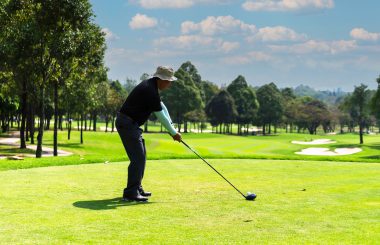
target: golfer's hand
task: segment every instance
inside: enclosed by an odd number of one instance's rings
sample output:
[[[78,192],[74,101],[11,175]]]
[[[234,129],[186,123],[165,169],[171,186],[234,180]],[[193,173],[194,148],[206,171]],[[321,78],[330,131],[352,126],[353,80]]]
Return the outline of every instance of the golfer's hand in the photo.
[[[180,142],[182,141],[182,137],[180,133],[178,131],[177,134],[173,136],[172,135],[173,140]]]

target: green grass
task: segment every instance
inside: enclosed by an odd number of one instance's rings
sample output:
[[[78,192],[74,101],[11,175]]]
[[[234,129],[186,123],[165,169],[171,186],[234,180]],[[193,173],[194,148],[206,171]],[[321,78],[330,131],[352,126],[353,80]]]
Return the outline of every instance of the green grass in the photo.
[[[232,136],[213,134],[183,134],[183,139],[203,156],[210,159],[236,158],[237,159],[267,159],[300,160],[332,161],[355,162],[380,162],[380,135],[365,135],[365,145],[358,144],[359,138],[357,134],[329,135],[283,134],[272,136]],[[112,162],[125,161],[127,158],[123,147],[117,132],[112,133],[96,132],[88,131],[84,132],[84,145],[80,144],[79,136],[79,132],[74,130],[71,135],[71,140],[67,140],[67,131],[59,132],[59,149],[66,150],[74,153],[73,156],[61,158],[45,158],[41,159],[29,158],[22,161],[0,160],[0,170],[36,167],[46,166],[73,165],[88,163],[96,163],[108,161]],[[148,159],[194,159],[198,157],[187,149],[181,144],[174,142],[167,134],[153,133],[148,134],[144,134],[148,152]],[[342,156],[307,156],[297,155],[293,153],[309,147],[328,147],[334,149],[340,147],[360,147],[363,151],[357,154]],[[313,146],[291,144],[291,140],[312,140],[321,138],[329,138],[338,142],[334,144]],[[0,154],[7,155],[11,154],[30,153],[30,150],[22,151],[18,149],[0,145]],[[53,134],[51,130],[44,133],[44,146],[53,147]]]
[[[246,201],[206,165],[199,160],[148,160],[144,183],[145,188],[154,193],[148,204],[122,203],[120,197],[127,174],[127,163],[98,164],[0,171],[0,203],[1,215],[0,224],[0,244],[131,244],[135,243],[154,244],[369,244],[376,244],[380,239],[380,181],[380,163],[346,163],[306,161],[244,160],[211,160],[212,164],[239,188],[244,192],[255,192],[258,196],[255,202]]]
[[[119,200],[126,181],[128,161],[121,142],[117,133],[85,132],[83,145],[79,144],[79,132],[73,130],[70,142],[65,132],[59,132],[59,149],[74,152],[73,157],[27,158],[22,161],[0,160],[0,208],[1,212],[0,227],[0,244],[131,244],[136,243],[157,244],[376,244],[380,239],[380,150],[380,135],[365,136],[365,145],[358,145],[358,134],[333,135],[282,134],[275,136],[231,136],[212,134],[184,134],[183,138],[243,192],[251,191],[259,195],[255,202],[245,201],[238,193],[192,153],[181,144],[175,142],[166,134],[153,133],[144,135],[148,151],[148,159],[144,182],[144,188],[154,193],[148,204],[123,203]],[[310,140],[328,138],[338,143],[311,147],[361,147],[363,152],[352,155],[336,157],[300,156],[293,153],[311,146],[290,144],[292,140]],[[0,155],[22,154],[31,152],[0,144]],[[47,131],[44,137],[44,146],[52,147],[52,131]]]

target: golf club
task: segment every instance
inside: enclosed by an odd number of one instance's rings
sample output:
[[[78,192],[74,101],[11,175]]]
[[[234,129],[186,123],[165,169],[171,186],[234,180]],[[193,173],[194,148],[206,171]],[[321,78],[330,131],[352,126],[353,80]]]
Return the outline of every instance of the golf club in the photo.
[[[181,142],[190,150],[194,153],[201,159],[210,167],[226,181],[237,191],[247,200],[254,200],[256,198],[256,194],[248,192],[247,195],[245,195],[239,190],[229,181],[220,173],[210,164],[201,156],[193,149],[187,144],[182,140]]]

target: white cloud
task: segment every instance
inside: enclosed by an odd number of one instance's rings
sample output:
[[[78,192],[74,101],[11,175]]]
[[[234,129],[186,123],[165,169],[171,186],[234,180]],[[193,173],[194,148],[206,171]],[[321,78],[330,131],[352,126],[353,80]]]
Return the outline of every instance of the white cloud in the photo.
[[[100,30],[105,34],[105,38],[107,41],[111,41],[119,39],[120,38],[109,29],[108,28],[104,28]]]
[[[237,32],[239,33],[244,32],[253,33],[257,28],[253,25],[247,24],[242,21],[235,18],[231,16],[220,16],[216,17],[210,16],[198,23],[195,23],[191,21],[186,21],[181,24],[181,30],[183,34],[189,34],[187,33],[198,31],[205,35],[211,35],[227,33],[232,33]]]
[[[269,61],[273,60],[273,57],[270,55],[263,52],[258,51],[255,51],[248,53],[249,57],[250,57],[255,60],[258,61]]]
[[[155,27],[157,24],[158,23],[156,19],[154,18],[149,17],[145,15],[139,13],[135,15],[129,23],[130,28],[133,29],[142,29]]]
[[[308,37],[304,34],[299,34],[293,30],[289,28],[281,26],[269,27],[261,28],[257,30],[256,26],[252,24],[247,24],[242,21],[231,16],[210,16],[198,23],[195,23],[191,21],[186,21],[181,24],[181,30],[182,34],[199,33],[203,35],[212,36],[219,34],[240,34],[249,36],[245,39],[250,42],[256,40],[267,41],[304,41]]]
[[[165,37],[155,40],[153,43],[155,47],[168,47],[176,49],[182,49],[196,51],[201,51],[207,49],[210,51],[217,51],[227,53],[240,47],[240,44],[237,42],[231,42],[225,41],[219,38],[215,38],[207,36],[197,35],[183,35],[179,36]]]
[[[371,33],[366,30],[362,28],[353,28],[350,33],[351,37],[357,40],[361,40],[374,41],[380,40],[380,33]]]
[[[271,55],[264,53],[266,52],[257,51],[253,51],[251,52],[250,52],[245,55],[239,55],[230,57],[226,57],[222,59],[222,62],[227,64],[234,65],[243,65],[248,64],[254,62],[266,62],[275,60]]]
[[[199,24],[197,24],[191,21],[186,21],[181,24],[181,31],[183,34],[187,34],[191,32],[197,31],[199,28]]]
[[[181,56],[185,56],[188,54],[176,50],[152,49],[144,51],[134,49],[116,48],[107,49],[105,54],[105,58],[107,65],[120,65],[125,64],[126,61],[133,62],[131,63],[138,64],[143,63],[147,60],[160,60],[164,58],[171,58]]]
[[[195,23],[191,21],[186,21],[181,24],[182,35],[178,36],[164,37],[154,41],[154,46],[165,46],[178,49],[185,49],[195,51],[201,51],[199,50],[217,52],[228,53],[239,48],[240,47],[240,43],[236,41],[228,41],[221,37],[214,37],[218,34],[231,34],[235,33],[239,34],[247,32],[250,34],[255,30],[255,25],[249,25],[231,16],[220,16],[218,17],[210,16],[198,23]]]
[[[174,9],[184,8],[188,8],[193,6],[197,4],[219,4],[217,5],[230,3],[233,1],[231,0],[138,0],[137,3],[142,7],[148,9],[170,8],[176,8]]]
[[[249,0],[242,4],[243,9],[250,11],[295,11],[305,9],[319,9],[334,8],[334,0]]]
[[[221,50],[223,52],[227,53],[231,52],[231,51],[239,48],[240,47],[240,43],[238,42],[230,42],[224,41],[226,42],[221,42],[220,45],[219,50]]]
[[[211,45],[214,41],[214,39],[210,37],[199,36],[195,35],[180,35],[182,36],[174,37],[175,36],[169,37],[165,37],[155,40],[154,41],[154,45],[157,46],[169,46],[174,48],[187,49],[192,48],[196,46],[206,46]]]
[[[328,41],[320,41],[310,40],[304,43],[287,46],[283,45],[269,45],[268,47],[272,49],[273,51],[278,52],[284,52],[297,54],[320,53],[325,53],[334,54],[351,51],[357,49],[357,44],[355,40],[348,40],[350,41],[343,40],[327,42]]]
[[[256,34],[252,36],[247,38],[247,41],[261,40],[265,42],[268,41],[301,41],[306,40],[307,36],[304,34],[299,34],[293,30],[289,28],[281,26],[278,26],[274,27],[268,27],[260,28]]]

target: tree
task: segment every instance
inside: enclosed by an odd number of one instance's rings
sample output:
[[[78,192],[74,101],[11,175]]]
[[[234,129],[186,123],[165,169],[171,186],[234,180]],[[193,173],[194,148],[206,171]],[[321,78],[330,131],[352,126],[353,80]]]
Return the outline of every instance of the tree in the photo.
[[[107,90],[109,86],[107,80],[107,70],[105,69],[99,69],[98,73],[94,75],[95,87],[95,92],[94,96],[91,101],[90,107],[90,111],[93,123],[93,131],[97,131],[97,119],[98,115],[103,113],[105,109],[106,102],[108,90]]]
[[[205,104],[209,103],[209,102],[213,96],[214,96],[220,92],[220,90],[217,85],[216,85],[209,81],[203,81],[201,82],[202,84],[202,90],[204,94],[204,102]]]
[[[188,73],[197,88],[199,89],[201,97],[203,104],[207,103],[206,102],[206,97],[205,92],[203,89],[203,85],[201,76],[198,72],[197,68],[189,61],[187,61],[180,66],[180,70],[181,69],[187,73]]]
[[[55,116],[54,131],[54,154],[57,155],[57,137],[59,89],[71,75],[72,71],[78,71],[88,78],[98,67],[102,67],[105,47],[104,35],[98,26],[92,23],[93,14],[88,0],[4,0],[0,6],[0,61],[1,65],[0,72],[6,72],[11,73],[20,93],[22,117],[20,136],[21,147],[25,146],[24,136],[26,115],[28,109],[28,126],[34,129],[34,122],[32,114],[38,115],[40,119],[36,157],[41,157],[46,108],[46,101],[50,101],[50,95],[46,91],[53,84],[54,112]],[[34,114],[33,110],[32,101],[39,106]],[[49,115],[46,115],[49,123]]]
[[[231,124],[237,115],[236,107],[234,101],[234,100],[230,94],[225,90],[221,90],[218,94],[211,98],[211,99],[207,105],[205,110],[211,124],[213,127],[220,125],[220,131],[218,132],[222,133],[222,124]]]
[[[15,83],[13,82],[9,82],[9,83],[1,85],[0,88],[0,118],[1,132],[5,132],[9,131],[10,127],[10,123],[17,110],[19,107],[19,103],[17,99],[18,98],[14,98],[14,93],[12,92],[15,88]]]
[[[304,104],[302,108],[300,109],[302,110],[305,117],[304,119],[308,130],[310,134],[315,134],[317,133],[317,129],[321,124],[325,124],[326,126],[326,123],[329,119],[329,112],[326,105],[323,102],[316,99],[312,99],[312,100]]]
[[[31,83],[30,78],[34,78],[30,74],[36,73],[36,69],[31,58],[35,53],[34,51],[35,37],[34,32],[35,26],[32,18],[33,14],[32,1],[3,1],[1,6],[0,21],[0,50],[1,48],[0,62],[2,62],[2,71],[12,75],[12,79],[15,83],[19,98],[22,116],[21,120],[20,137],[20,148],[26,148],[25,135],[25,128],[27,113],[28,90],[30,89]]]
[[[341,118],[345,123],[345,125],[347,125],[349,133],[350,132],[355,132],[355,127],[357,126],[357,122],[356,118],[358,117],[358,113],[356,109],[352,106],[352,100],[351,94],[347,94],[340,102],[338,108],[348,116],[346,117]]]
[[[317,129],[321,124],[326,123],[329,119],[330,114],[326,105],[322,101],[306,96],[296,98],[295,102],[296,114],[295,118],[296,118],[294,123],[297,127],[298,133],[302,130],[308,130],[310,134],[317,134]]]
[[[197,68],[189,61],[188,61],[184,63],[180,66],[180,70],[181,69],[189,74],[196,86],[200,87],[201,86],[201,82],[202,80],[200,74],[198,72]]]
[[[345,125],[347,125],[350,131],[350,128],[353,128],[352,123],[353,125],[353,121],[349,113],[345,112],[344,111],[339,109],[338,114],[338,119],[340,126],[340,133],[342,134],[344,133],[344,129]]]
[[[57,62],[59,66],[59,71],[56,79],[52,80],[54,87],[54,116],[55,120],[54,127],[54,156],[57,156],[57,138],[58,116],[58,91],[59,87],[64,86],[67,79],[75,72],[78,65],[85,66],[89,69],[93,69],[103,65],[101,63],[103,59],[105,47],[105,38],[99,27],[91,23],[92,10],[86,0],[80,0],[80,5],[76,7],[77,13],[83,13],[80,15],[69,18],[65,15],[59,16],[56,21],[57,24],[54,30],[55,38],[53,39],[50,51],[52,56]],[[65,7],[72,11],[74,7],[69,5]]]
[[[292,88],[285,88],[281,90],[283,109],[283,120],[285,123],[286,132],[288,132],[288,125],[290,125],[290,132],[293,132],[293,125],[296,118],[296,96]]]
[[[118,80],[115,81],[110,81],[110,88],[109,93],[107,97],[107,107],[111,120],[112,128],[112,132],[114,132],[114,123],[117,111],[119,110],[122,104],[127,96],[127,91],[123,88]],[[106,121],[106,133],[107,131],[108,125],[108,121]]]
[[[121,95],[124,96],[126,96],[127,92],[126,91],[121,84],[119,80],[110,80],[109,83],[111,88]]]
[[[260,106],[258,113],[258,118],[259,122],[263,125],[263,133],[265,136],[266,129],[267,124],[268,126],[268,133],[271,134],[271,125],[279,122],[283,115],[284,108],[282,102],[283,101],[281,93],[277,87],[274,83],[270,83],[262,86],[256,92],[257,96]]]
[[[106,117],[108,114],[108,106],[107,108],[110,90],[110,86],[107,80],[102,80],[101,82],[97,83],[95,92],[94,97],[93,112],[98,115],[100,115]],[[93,130],[96,131],[96,121],[94,121],[93,126]],[[95,120],[95,115],[94,118]]]
[[[350,98],[349,103],[350,107],[356,112],[356,117],[355,117],[359,126],[359,130],[360,144],[363,144],[364,140],[363,139],[363,131],[365,124],[365,122],[369,115],[369,104],[370,100],[369,95],[369,90],[368,90],[366,85],[362,84],[359,86],[355,86],[354,92],[353,93]]]
[[[236,108],[237,114],[235,120],[238,125],[238,134],[242,134],[241,128],[243,124],[247,124],[251,123],[254,119],[256,115],[259,105],[255,92],[249,87],[244,77],[239,75],[236,79],[232,81],[230,85],[228,85],[227,90],[234,100]],[[248,131],[248,124],[247,129]]]
[[[188,112],[184,116],[184,118],[188,121],[194,124],[194,128],[195,128],[195,124],[197,124],[198,133],[203,131],[204,122],[206,121],[207,117],[204,110],[200,109],[199,109]]]
[[[170,112],[173,116],[174,120],[178,125],[178,129],[181,130],[181,124],[185,122],[185,132],[187,131],[186,126],[186,122],[184,116],[188,112],[202,108],[203,108],[203,104],[200,93],[199,89],[195,85],[190,75],[182,69],[180,68],[175,72],[175,76],[179,79],[172,83],[170,88],[166,90],[162,91],[161,95],[165,104],[168,108]]]

